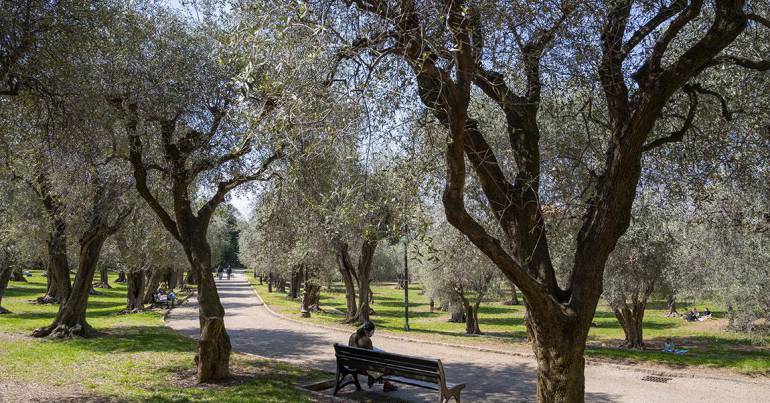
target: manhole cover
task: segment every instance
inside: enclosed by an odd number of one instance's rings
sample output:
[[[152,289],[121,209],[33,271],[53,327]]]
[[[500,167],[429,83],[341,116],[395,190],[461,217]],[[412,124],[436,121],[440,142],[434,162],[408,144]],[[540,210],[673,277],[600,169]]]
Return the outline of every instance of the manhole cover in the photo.
[[[645,376],[640,380],[644,381],[660,383],[666,383],[670,380],[673,378],[671,378],[658,376],[647,375],[649,376]]]

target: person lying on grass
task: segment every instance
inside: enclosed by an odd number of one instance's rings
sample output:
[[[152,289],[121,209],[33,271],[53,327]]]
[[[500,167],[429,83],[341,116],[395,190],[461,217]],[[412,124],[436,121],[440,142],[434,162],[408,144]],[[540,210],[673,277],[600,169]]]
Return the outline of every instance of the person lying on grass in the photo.
[[[383,351],[374,347],[371,338],[373,336],[375,329],[374,323],[370,321],[366,321],[349,337],[349,346],[367,349],[375,351]],[[374,373],[367,373],[368,377],[368,384],[371,389],[374,382],[382,374]],[[383,391],[388,392],[397,390],[396,386],[387,381],[385,381],[383,385]]]
[[[680,355],[684,354],[688,352],[688,350],[677,350],[671,338],[667,338],[664,345],[663,352],[672,353],[679,355]]]

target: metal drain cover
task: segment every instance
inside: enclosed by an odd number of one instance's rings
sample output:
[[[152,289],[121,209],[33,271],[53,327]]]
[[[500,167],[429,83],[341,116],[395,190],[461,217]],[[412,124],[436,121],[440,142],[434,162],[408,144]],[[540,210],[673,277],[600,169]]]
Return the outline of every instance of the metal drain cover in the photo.
[[[671,378],[658,376],[647,375],[649,376],[645,376],[640,380],[644,381],[660,383],[666,383],[670,380],[673,378]]]

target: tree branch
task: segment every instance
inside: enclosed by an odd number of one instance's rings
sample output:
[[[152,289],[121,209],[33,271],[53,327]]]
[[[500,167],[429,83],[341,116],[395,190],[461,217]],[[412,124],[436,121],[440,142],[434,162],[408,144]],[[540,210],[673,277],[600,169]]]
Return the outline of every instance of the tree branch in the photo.
[[[710,63],[708,67],[716,66],[723,64],[730,64],[745,68],[756,70],[761,72],[770,70],[770,60],[754,60],[736,56],[728,55],[720,56],[716,58]]]
[[[219,204],[223,202],[225,197],[228,192],[243,184],[257,180],[264,181],[271,179],[273,175],[263,178],[263,174],[267,171],[274,162],[284,157],[283,146],[282,146],[263,162],[259,169],[250,175],[240,176],[236,176],[226,181],[222,181],[218,183],[216,192],[208,201],[205,205],[200,208],[197,215],[202,222],[207,222]]]
[[[634,32],[627,42],[622,47],[621,55],[625,59],[629,54],[638,44],[663,23],[683,10],[687,4],[687,0],[675,0],[669,5],[661,8],[656,15],[649,20],[642,26]]]
[[[768,28],[770,28],[770,20],[762,16],[753,13],[749,13],[748,15],[747,13],[747,18],[752,21],[754,21]]]
[[[171,234],[176,239],[181,242],[181,240],[176,223],[155,197],[150,190],[147,181],[147,169],[143,162],[143,147],[140,135],[137,133],[138,119],[137,112],[138,108],[136,104],[131,104],[127,106],[127,111],[121,107],[121,111],[125,120],[126,129],[129,135],[130,144],[129,147],[129,159],[133,168],[133,174],[137,191],[140,195],[156,213],[164,226]],[[120,101],[114,100],[112,104],[119,104]]]
[[[689,108],[681,128],[671,133],[667,136],[659,138],[648,143],[642,147],[642,151],[646,152],[665,144],[682,141],[686,133],[692,126],[698,105],[698,98],[696,90],[690,85],[686,85],[682,90],[687,93],[689,101]]]

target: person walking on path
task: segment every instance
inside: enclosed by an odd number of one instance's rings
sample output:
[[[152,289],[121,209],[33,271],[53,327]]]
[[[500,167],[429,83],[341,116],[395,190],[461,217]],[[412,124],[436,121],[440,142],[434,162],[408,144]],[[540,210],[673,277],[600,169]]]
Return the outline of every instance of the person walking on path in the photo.
[[[224,270],[222,266],[219,266],[217,270],[218,275],[218,279],[222,281],[223,275]]]
[[[232,271],[232,267],[228,266],[226,270],[227,272],[227,279],[229,280],[231,279]]]

